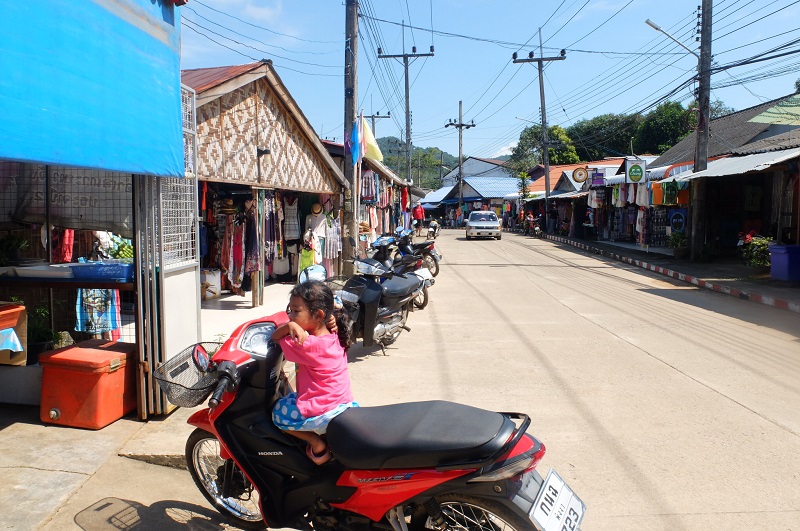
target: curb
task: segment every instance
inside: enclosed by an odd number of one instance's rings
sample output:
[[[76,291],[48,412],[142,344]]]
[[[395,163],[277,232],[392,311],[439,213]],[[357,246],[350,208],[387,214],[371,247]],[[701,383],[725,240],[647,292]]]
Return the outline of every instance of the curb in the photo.
[[[750,291],[745,291],[719,283],[711,282],[693,276],[678,272],[640,260],[633,259],[602,249],[559,236],[544,234],[544,238],[550,240],[571,245],[571,246],[610,258],[660,274],[703,288],[735,297],[739,299],[746,300],[789,311],[800,313],[800,304],[783,299],[766,296]]]

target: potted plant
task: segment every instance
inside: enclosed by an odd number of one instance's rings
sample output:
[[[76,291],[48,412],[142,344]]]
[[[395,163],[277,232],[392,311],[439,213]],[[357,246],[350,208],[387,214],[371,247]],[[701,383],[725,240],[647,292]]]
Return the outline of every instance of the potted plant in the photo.
[[[38,363],[38,358],[41,353],[54,348],[61,342],[61,335],[52,329],[50,321],[50,310],[45,304],[28,310],[27,315],[27,362],[29,365]],[[16,297],[12,297],[13,302],[24,305],[23,301]]]
[[[758,235],[754,230],[740,238],[741,248],[741,255],[746,265],[756,268],[760,270],[768,271],[771,265],[770,244],[774,243],[772,239],[764,236]]]
[[[685,231],[677,231],[673,230],[670,235],[668,241],[668,246],[673,249],[673,256],[677,259],[683,259],[687,258],[689,254],[688,242]]]
[[[19,251],[26,249],[29,245],[29,242],[27,238],[21,235],[15,234],[10,234],[0,239],[0,266],[4,266],[18,262],[19,258]]]

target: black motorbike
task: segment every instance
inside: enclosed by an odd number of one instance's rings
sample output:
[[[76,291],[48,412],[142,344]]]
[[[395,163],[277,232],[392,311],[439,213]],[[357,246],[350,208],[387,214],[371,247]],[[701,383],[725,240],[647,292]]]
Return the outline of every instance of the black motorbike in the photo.
[[[398,275],[383,263],[373,258],[353,258],[355,274],[350,278],[336,277],[326,281],[334,293],[340,298],[353,321],[353,339],[361,339],[364,347],[370,347],[377,343],[382,349],[395,342],[403,330],[411,331],[407,324],[408,313],[413,310],[413,301],[425,286],[423,280],[414,274]],[[410,263],[415,257],[410,257],[400,260]]]
[[[411,230],[399,230],[396,232],[397,246],[397,251],[402,257],[410,254],[419,256],[423,259],[423,264],[431,273],[434,277],[438,275],[439,271],[439,266],[442,256],[435,248],[433,239],[418,243],[413,243],[413,234]]]

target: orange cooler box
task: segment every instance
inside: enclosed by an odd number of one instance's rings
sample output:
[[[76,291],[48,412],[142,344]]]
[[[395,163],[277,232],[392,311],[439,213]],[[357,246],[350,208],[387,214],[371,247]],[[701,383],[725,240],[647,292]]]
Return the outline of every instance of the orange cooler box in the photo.
[[[82,428],[100,429],[114,422],[135,409],[137,404],[135,375],[136,359],[136,344],[102,340],[89,340],[41,355],[38,361],[43,368],[40,418],[42,422]]]

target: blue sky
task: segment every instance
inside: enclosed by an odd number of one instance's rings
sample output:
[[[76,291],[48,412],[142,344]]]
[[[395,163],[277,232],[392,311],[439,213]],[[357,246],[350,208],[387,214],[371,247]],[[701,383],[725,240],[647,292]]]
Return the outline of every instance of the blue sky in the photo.
[[[413,145],[423,147],[435,146],[457,156],[458,130],[444,127],[448,120],[458,118],[458,101],[463,100],[464,120],[477,126],[463,131],[464,155],[492,157],[507,153],[525,126],[540,119],[539,87],[536,64],[512,64],[512,53],[539,55],[539,26],[544,45],[543,56],[553,57],[566,48],[566,60],[550,62],[543,73],[548,124],[564,126],[605,113],[629,114],[652,109],[655,103],[692,77],[698,59],[644,22],[648,17],[690,49],[700,51],[695,38],[699,0],[530,0],[514,1],[450,0],[360,0],[358,105],[366,115],[391,112],[391,118],[376,120],[377,136],[402,136],[405,125],[403,65],[399,60],[376,58],[379,45],[384,54],[425,53],[434,45],[434,57],[414,59],[409,69]],[[183,69],[240,64],[268,57],[320,137],[342,141],[343,122],[345,6],[343,0],[191,0],[182,10],[182,65]],[[786,55],[713,73],[711,96],[738,110],[793,93],[800,69],[800,25],[800,0],[714,0],[712,52],[716,66],[725,66],[758,56]],[[688,105],[694,85],[679,89],[670,99]]]

